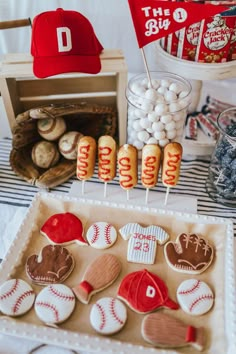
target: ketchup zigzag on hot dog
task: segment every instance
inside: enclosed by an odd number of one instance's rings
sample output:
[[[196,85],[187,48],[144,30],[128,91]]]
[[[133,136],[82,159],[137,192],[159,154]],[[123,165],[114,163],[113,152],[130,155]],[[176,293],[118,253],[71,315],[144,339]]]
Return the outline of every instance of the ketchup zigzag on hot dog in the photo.
[[[106,135],[107,136],[101,136],[98,141],[98,175],[99,179],[105,182],[111,181],[115,177],[116,173],[116,143],[114,139],[110,136]]]
[[[158,145],[150,144],[151,145],[146,145],[143,147],[142,154],[142,162],[141,175],[141,179],[143,186],[147,188],[151,188],[155,186],[157,182],[160,165],[161,159],[161,149]]]
[[[128,190],[133,188],[137,183],[138,177],[137,178],[138,160],[138,155],[136,147],[133,146],[128,144],[123,144],[125,145],[121,146],[118,152],[118,161],[119,177],[120,185],[123,189]]]
[[[80,139],[78,144],[77,161],[77,171],[76,169],[77,178],[81,180],[86,180],[90,178],[93,175],[96,157],[96,143],[95,139],[89,136],[85,136]]]
[[[164,149],[164,154],[162,170],[162,181],[165,187],[171,187],[175,186],[178,182],[180,171],[181,162],[183,149],[182,148],[181,144],[180,144],[176,142],[172,142],[172,143],[167,144]]]

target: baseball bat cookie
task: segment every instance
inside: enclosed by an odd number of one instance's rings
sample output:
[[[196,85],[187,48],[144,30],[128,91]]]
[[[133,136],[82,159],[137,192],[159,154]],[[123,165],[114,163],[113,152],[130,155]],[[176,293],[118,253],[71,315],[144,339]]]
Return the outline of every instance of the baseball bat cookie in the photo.
[[[77,167],[76,174],[78,179],[82,181],[82,194],[84,194],[84,184],[86,180],[87,180],[93,175],[94,171],[96,156],[96,143],[95,139],[89,136],[85,136],[80,139],[80,140],[78,144],[77,157]]]
[[[167,203],[167,201],[170,188],[176,186],[178,182],[180,173],[180,169],[182,157],[182,151],[183,153],[182,145],[176,142],[171,142],[173,143],[168,143],[164,148],[164,152],[162,170],[162,181],[163,185],[167,187],[166,195],[165,200],[165,206]]]
[[[177,290],[177,299],[179,303],[182,310],[189,314],[194,315],[202,315],[208,312],[212,308],[214,301],[214,297],[213,293],[211,289],[205,282],[195,279],[187,279],[180,284]]]
[[[57,117],[59,118],[52,118],[38,119],[37,124],[38,134],[39,132],[40,136],[46,140],[51,141],[55,141],[58,139],[65,133],[66,129],[66,125],[65,120],[61,117]]]
[[[29,311],[32,307],[35,299],[35,293],[31,287],[28,283],[21,279],[11,279],[4,282],[0,287],[0,311],[5,315],[14,317],[22,315]]]
[[[85,304],[88,304],[92,295],[96,293],[101,291],[109,286],[115,281],[119,274],[121,270],[121,263],[115,255],[109,254],[103,254],[97,258],[90,264],[86,270],[81,283],[80,283],[72,289],[74,292],[78,300]]]
[[[146,205],[148,201],[148,197],[149,189],[154,187],[157,183],[160,166],[161,160],[161,148],[157,145],[152,144],[148,144],[143,147],[142,152],[141,178],[142,185],[146,188]]]
[[[104,195],[106,198],[106,193],[107,183],[112,180],[113,180],[116,175],[116,143],[114,139],[110,136],[106,135],[99,137],[98,144],[98,176],[100,180],[104,182]]]
[[[127,191],[127,201],[129,198],[129,190],[136,186],[136,185],[138,181],[138,155],[137,148],[132,145],[128,144],[123,144],[125,145],[121,146],[118,152],[118,162],[119,178],[120,186]]]
[[[119,332],[124,326],[126,322],[127,318],[127,310],[124,304],[118,299],[111,297],[105,297],[98,300],[92,307],[90,314],[90,322],[93,328],[99,333],[105,335],[110,335]]]
[[[53,325],[58,324],[67,320],[72,313],[74,309],[75,305],[75,297],[72,291],[68,286],[61,284],[53,284],[45,287],[44,289],[40,291],[36,298],[34,307],[36,314],[41,321],[48,325]]]
[[[104,222],[96,222],[91,225],[88,230],[86,234],[86,237],[89,244],[93,247],[99,249],[106,249],[112,246],[116,241],[117,237],[117,233],[115,228],[110,223]]]
[[[61,137],[58,143],[59,150],[60,152],[66,159],[71,160],[76,160],[77,156],[77,153],[78,143],[82,136],[84,135],[79,132],[75,131],[70,131],[61,136]]]
[[[172,348],[191,346],[195,348],[200,351],[203,350],[205,343],[205,336],[203,327],[197,328],[186,324],[180,320],[166,313],[160,312],[155,312],[145,316],[142,322],[141,332],[144,339],[146,341],[155,347]]]

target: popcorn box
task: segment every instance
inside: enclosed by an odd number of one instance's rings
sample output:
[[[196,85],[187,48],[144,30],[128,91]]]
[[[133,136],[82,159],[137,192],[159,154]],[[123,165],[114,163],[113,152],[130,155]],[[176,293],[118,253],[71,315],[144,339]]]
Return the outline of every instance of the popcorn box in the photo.
[[[177,56],[180,58],[194,61],[195,59],[197,46],[198,44],[200,32],[201,22],[197,22],[187,27],[180,31],[179,38],[179,43]]]

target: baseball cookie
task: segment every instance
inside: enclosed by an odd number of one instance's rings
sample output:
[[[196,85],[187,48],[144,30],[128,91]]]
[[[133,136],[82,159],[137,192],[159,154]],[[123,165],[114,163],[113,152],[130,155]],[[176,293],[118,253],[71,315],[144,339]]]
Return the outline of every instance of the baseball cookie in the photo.
[[[130,262],[148,264],[154,264],[156,255],[156,244],[158,243],[161,245],[165,243],[169,239],[169,235],[165,230],[158,226],[152,225],[147,227],[143,227],[136,223],[128,223],[119,230],[121,235],[124,240],[128,240],[127,256],[127,260]]]
[[[152,313],[145,316],[142,322],[141,332],[144,339],[146,341],[152,345],[157,347],[172,348],[176,348],[180,347],[191,346],[201,351],[204,347],[205,341],[205,336],[203,327],[197,328],[186,324],[180,320],[168,314],[157,311],[159,312]]]
[[[195,234],[188,234],[184,233],[177,237],[177,242],[169,241],[165,244],[164,249],[165,258],[169,266],[173,269],[179,272],[191,274],[199,274],[205,271],[209,267],[213,260],[214,256],[214,251],[213,246],[209,244],[207,240],[200,236]]]
[[[106,249],[110,247],[115,243],[117,238],[117,234],[116,230],[110,223],[104,222],[96,222],[90,226],[86,234],[87,240],[90,245],[95,248],[100,249]]]
[[[40,141],[34,145],[31,152],[31,156],[33,163],[37,166],[41,168],[47,169],[56,165],[60,158],[60,155],[56,145],[54,143],[46,141]]]
[[[76,286],[72,289],[74,292],[78,300],[85,304],[88,304],[92,295],[96,293],[101,291],[106,288],[114,282],[118,276],[121,270],[121,263],[115,255],[109,254],[103,254],[97,258],[90,264],[85,272],[82,282]]]
[[[160,307],[166,307],[174,310],[179,308],[178,304],[170,299],[168,295],[168,290],[166,285],[163,280],[156,275],[145,269],[140,271],[132,272],[125,276],[120,285],[118,291],[118,297],[122,300],[133,310],[138,313],[147,313],[155,310]]]
[[[67,159],[71,160],[75,160],[77,159],[77,155],[78,143],[80,139],[83,135],[79,132],[74,131],[70,131],[70,132],[65,133],[60,139],[58,144],[60,153]]]
[[[35,298],[35,294],[33,290],[30,285],[23,280],[19,279],[11,279],[4,282],[0,287],[0,310],[4,315],[13,316],[13,317],[22,315],[29,311],[33,305]]]
[[[81,245],[88,245],[87,241],[83,237],[83,226],[81,220],[76,216],[69,212],[61,213],[55,214],[48,218],[41,228],[40,230],[41,234],[45,236],[51,243],[64,245],[69,244],[75,242]]]
[[[38,134],[39,132],[40,136],[47,140],[52,141],[59,139],[66,130],[66,124],[63,118],[61,117],[57,117],[59,118],[52,118],[38,119],[37,124]]]
[[[40,292],[37,296],[35,302],[35,310],[38,317],[41,321],[48,325],[57,324],[63,322],[69,318],[73,311],[75,306],[75,297],[72,291],[68,286],[61,284],[53,284],[49,285],[42,290]]]
[[[121,330],[124,326],[126,322],[127,318],[127,311],[125,305],[119,300],[115,298],[111,297],[104,297],[97,301],[92,307],[90,314],[90,322],[92,326],[97,332],[101,334],[108,335],[116,333]]]
[[[214,296],[212,291],[208,285],[204,282],[199,280],[193,279],[187,279],[180,284],[177,290],[177,299],[182,310],[189,314],[194,315],[202,315],[208,312],[212,308],[214,301]]]
[[[34,282],[40,285],[46,285],[56,283],[61,283],[69,276],[72,271],[74,267],[74,258],[66,248],[59,245],[46,245],[41,251],[39,255],[32,255],[27,259],[26,264],[26,272],[29,278]]]

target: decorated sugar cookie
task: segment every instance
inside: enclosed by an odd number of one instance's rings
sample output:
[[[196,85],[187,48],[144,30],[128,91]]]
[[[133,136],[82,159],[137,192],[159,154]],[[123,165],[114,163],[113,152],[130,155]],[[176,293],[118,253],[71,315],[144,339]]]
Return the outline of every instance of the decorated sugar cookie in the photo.
[[[127,310],[124,304],[118,299],[111,297],[105,297],[98,300],[92,307],[90,314],[90,322],[92,326],[97,332],[101,334],[108,335],[116,333],[121,330],[124,326],[126,322],[127,318]]]
[[[205,271],[210,265],[214,257],[214,250],[207,240],[200,236],[195,234],[189,234],[183,233],[177,238],[176,242],[170,241],[165,244],[164,249],[165,258],[168,264],[172,269],[182,273],[195,274],[199,274]]]
[[[205,341],[205,336],[204,327],[196,328],[181,321],[181,320],[161,311],[159,311],[147,315],[143,318],[141,332],[145,341],[156,347],[171,348],[175,348],[182,347],[191,346],[200,351],[204,349]]]
[[[162,279],[155,274],[148,271],[149,270],[144,269],[144,270],[133,272],[125,276],[120,285],[118,291],[118,297],[126,303],[130,308],[136,312],[141,313],[147,313],[155,310],[160,307],[167,307],[174,310],[179,308],[178,304],[170,299],[168,295],[168,290],[166,285]]]
[[[33,305],[35,298],[35,294],[32,288],[28,283],[21,279],[11,279],[4,282],[0,287],[0,311],[5,315],[16,317],[24,314],[30,310]]]
[[[34,282],[40,285],[44,285],[56,283],[61,283],[69,276],[72,271],[74,267],[74,258],[66,248],[59,245],[46,245],[41,251],[39,255],[32,255],[27,259],[26,264],[26,272],[30,279]]]
[[[53,244],[59,244],[64,245],[69,244],[75,242],[81,245],[88,245],[87,241],[83,238],[83,226],[81,220],[75,215],[69,212],[61,213],[55,214],[48,218],[41,228],[40,232]]]
[[[90,245],[95,248],[100,249],[106,249],[110,247],[115,243],[117,238],[117,234],[116,230],[110,223],[104,222],[96,222],[91,225],[88,230],[86,234],[87,240]]]
[[[169,238],[169,236],[165,230],[158,226],[152,225],[147,227],[143,227],[136,223],[129,223],[122,227],[119,231],[124,240],[128,240],[127,256],[127,260],[130,262],[148,264],[154,264],[156,255],[156,247],[157,241],[161,245],[165,243]]]
[[[88,304],[92,295],[96,293],[101,291],[106,288],[114,282],[118,276],[121,270],[121,264],[119,260],[115,255],[109,254],[103,254],[96,258],[88,267],[85,272],[82,282],[73,288],[73,290],[77,298],[84,304]]]
[[[179,304],[183,311],[189,314],[194,315],[202,315],[208,312],[212,308],[214,301],[214,296],[212,291],[208,285],[204,282],[196,279],[187,279],[180,284],[177,290],[177,297]]]
[[[75,297],[71,289],[67,286],[63,284],[53,284],[46,287],[37,295],[35,303],[35,310],[37,315],[40,320],[46,324],[56,324],[66,321],[72,313],[74,309],[75,305]]]

